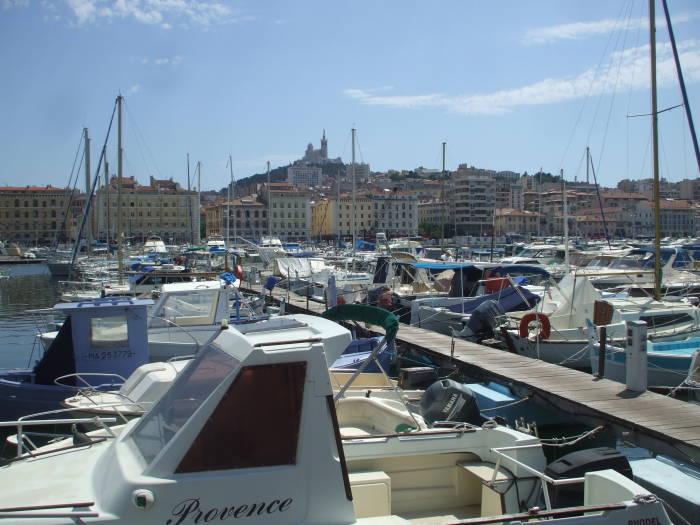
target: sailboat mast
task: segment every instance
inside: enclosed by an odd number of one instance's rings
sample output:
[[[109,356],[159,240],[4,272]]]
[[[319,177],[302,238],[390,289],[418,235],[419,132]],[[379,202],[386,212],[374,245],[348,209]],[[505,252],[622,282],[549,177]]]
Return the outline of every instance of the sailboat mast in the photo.
[[[123,149],[122,138],[123,116],[122,106],[123,98],[120,94],[117,98],[118,114],[117,159],[117,237],[118,267],[119,284],[123,284],[124,278],[123,246],[124,242],[124,237],[122,219],[122,190],[123,168]]]
[[[272,226],[271,217],[272,219],[271,208],[272,205],[271,200],[272,196],[271,192],[270,179],[270,161],[267,161],[267,188],[268,196],[267,194],[268,202],[268,208],[267,212],[268,216],[268,232],[269,242],[272,246]]]
[[[230,245],[230,216],[231,194],[231,186],[229,183],[227,191],[227,203],[225,216],[226,218],[226,246],[229,247]],[[231,159],[229,154],[229,164]]]
[[[229,154],[230,182],[230,192],[229,203],[232,199],[235,200],[235,181],[233,171],[232,162],[232,158]],[[235,246],[237,236],[237,231],[235,217],[235,201],[234,206],[233,231],[233,241]],[[230,208],[229,211],[229,216],[228,220],[231,221]]]
[[[562,183],[562,197],[563,211],[562,209],[563,219],[564,247],[565,253],[565,267],[567,274],[570,270],[569,251],[569,242],[568,219],[568,198],[566,184],[564,177],[563,170],[562,168],[560,172]]]
[[[441,245],[444,250],[445,238],[445,214],[444,212],[446,207],[445,204],[445,150],[446,144],[444,141],[442,144],[442,180],[441,187],[442,191],[441,200],[441,208],[443,209],[443,213],[441,213]]]
[[[655,279],[654,298],[658,301],[661,295],[661,254],[660,241],[661,237],[660,204],[660,190],[659,169],[658,146],[658,128],[657,95],[656,61],[655,14],[655,0],[649,0],[650,55],[651,91],[651,97],[652,137],[653,193],[655,213],[655,240],[654,244],[655,250]]]
[[[356,129],[352,127],[352,166],[351,170],[352,178],[352,250],[354,254],[356,242],[356,197],[355,193],[356,189],[355,184],[356,184],[355,177],[355,139]]]
[[[85,172],[86,194],[86,206],[88,201],[92,198],[91,191],[92,188],[90,170],[91,170],[90,159],[90,140],[87,126],[84,129],[84,144]],[[87,218],[86,247],[86,252],[89,256],[91,250],[92,234],[92,219],[91,221],[92,214],[90,213]]]

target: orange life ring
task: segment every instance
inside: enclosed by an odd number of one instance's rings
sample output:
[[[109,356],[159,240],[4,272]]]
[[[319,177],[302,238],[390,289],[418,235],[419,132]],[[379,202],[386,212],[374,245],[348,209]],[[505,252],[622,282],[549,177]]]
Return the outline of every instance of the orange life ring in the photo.
[[[238,279],[242,281],[244,275],[242,266],[239,264],[240,265],[236,265],[235,271],[234,273]]]
[[[531,322],[537,320],[540,325],[540,330],[538,335],[539,339],[548,339],[551,334],[551,324],[548,317],[541,313],[532,313],[532,312],[525,315],[521,320],[519,327],[519,334],[521,338],[525,338],[529,337],[529,326]]]

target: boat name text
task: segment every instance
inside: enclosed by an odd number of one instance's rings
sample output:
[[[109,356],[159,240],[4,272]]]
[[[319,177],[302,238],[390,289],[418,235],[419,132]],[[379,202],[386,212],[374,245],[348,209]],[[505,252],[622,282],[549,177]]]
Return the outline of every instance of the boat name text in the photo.
[[[214,520],[221,521],[233,518],[237,519],[246,517],[250,517],[255,514],[262,515],[285,512],[291,505],[294,499],[288,498],[282,500],[276,499],[269,502],[260,502],[227,507],[214,507],[207,510],[201,509],[199,498],[190,498],[177,503],[173,508],[171,513],[173,517],[166,521],[166,525],[179,525],[186,522],[196,523],[207,523]]]
[[[644,518],[638,519],[628,520],[627,525],[659,525],[661,524],[660,520],[656,517],[652,517],[650,518]]]

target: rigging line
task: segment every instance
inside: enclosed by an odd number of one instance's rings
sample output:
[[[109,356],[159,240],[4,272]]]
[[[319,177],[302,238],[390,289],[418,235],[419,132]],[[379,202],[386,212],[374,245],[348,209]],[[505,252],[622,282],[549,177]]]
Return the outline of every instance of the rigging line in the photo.
[[[661,110],[657,110],[657,115],[677,108],[685,105],[681,103]],[[627,115],[627,118],[645,117],[652,116],[652,114],[650,113],[644,113],[646,114],[641,114]]]
[[[145,139],[145,136],[138,125],[133,113],[130,111],[130,107],[124,98],[124,105],[128,116],[136,132],[135,135],[137,139],[137,145],[143,161],[149,171],[151,171],[151,168],[144,155],[141,147],[142,143],[150,157],[153,166],[153,170],[161,179],[162,175],[157,165],[157,163]]]
[[[593,75],[590,82],[582,105],[573,127],[559,164],[560,168],[563,166],[565,158],[568,154],[569,149],[572,143],[580,122],[584,113],[586,106],[590,98],[596,78],[597,76]],[[595,71],[600,70],[605,56],[612,40],[613,32],[608,34],[608,39],[601,55],[597,66],[596,66]],[[617,17],[621,18],[623,11],[624,5]]]
[[[622,64],[622,58],[621,56],[618,62],[617,72],[609,107],[607,119],[604,130],[601,147],[598,157],[598,164],[597,169],[599,173],[605,152],[605,148],[607,143],[607,137],[612,116],[615,101],[617,93],[617,87],[621,77],[620,73]],[[631,19],[631,12],[632,4],[630,4],[630,10],[628,14],[627,25],[624,29],[621,49],[626,49],[627,36],[629,28],[629,24]],[[610,243],[604,217],[603,216],[606,235],[609,244]],[[591,163],[591,167],[593,167],[592,157],[589,156]],[[596,185],[598,184],[596,178]]]
[[[627,33],[627,28],[620,27],[616,33],[616,42],[608,64],[607,69],[603,76],[605,83],[603,87],[608,87],[614,66],[614,60],[615,52],[619,49],[625,50],[625,45]],[[620,76],[620,72],[622,61],[621,53],[617,63],[617,74],[613,86],[611,100],[608,115],[608,119],[606,123],[603,138],[603,146],[606,139],[618,84]],[[599,110],[602,105],[604,95],[602,92],[598,98],[595,111],[593,117],[586,141],[589,145],[595,123],[597,119]],[[629,24],[631,11],[627,15],[627,27]],[[602,157],[599,154],[599,163]],[[619,43],[622,38],[622,44]]]
[[[629,120],[627,120],[626,131],[626,178],[630,180],[631,162],[631,137]],[[635,81],[636,69],[633,69],[628,84],[627,110],[626,113],[629,114],[631,110],[632,98],[633,91],[632,87]],[[640,23],[637,27],[636,35],[633,49],[639,49],[642,29],[642,25]],[[645,6],[645,2],[640,2],[639,17],[638,15],[639,20],[644,18]]]

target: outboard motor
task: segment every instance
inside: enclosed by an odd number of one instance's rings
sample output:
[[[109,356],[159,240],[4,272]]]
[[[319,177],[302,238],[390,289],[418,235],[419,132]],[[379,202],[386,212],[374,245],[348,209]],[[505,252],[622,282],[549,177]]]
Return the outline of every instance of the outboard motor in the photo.
[[[435,422],[447,421],[452,422],[464,422],[479,425],[485,420],[480,413],[474,393],[467,386],[450,379],[443,379],[434,383],[425,390],[420,402],[421,414],[428,425],[432,426]]]
[[[487,300],[480,304],[472,313],[466,325],[474,334],[478,341],[494,336],[495,329],[498,327],[501,319],[505,318],[505,311],[499,303],[493,300]]]
[[[551,463],[546,467],[544,473],[554,479],[583,477],[586,472],[609,469],[614,470],[630,479],[633,477],[631,467],[627,458],[619,450],[608,447],[598,447],[589,449],[581,450],[570,453]],[[576,484],[569,484],[550,487],[550,496],[554,507],[567,507],[583,505],[584,497],[584,482]]]

